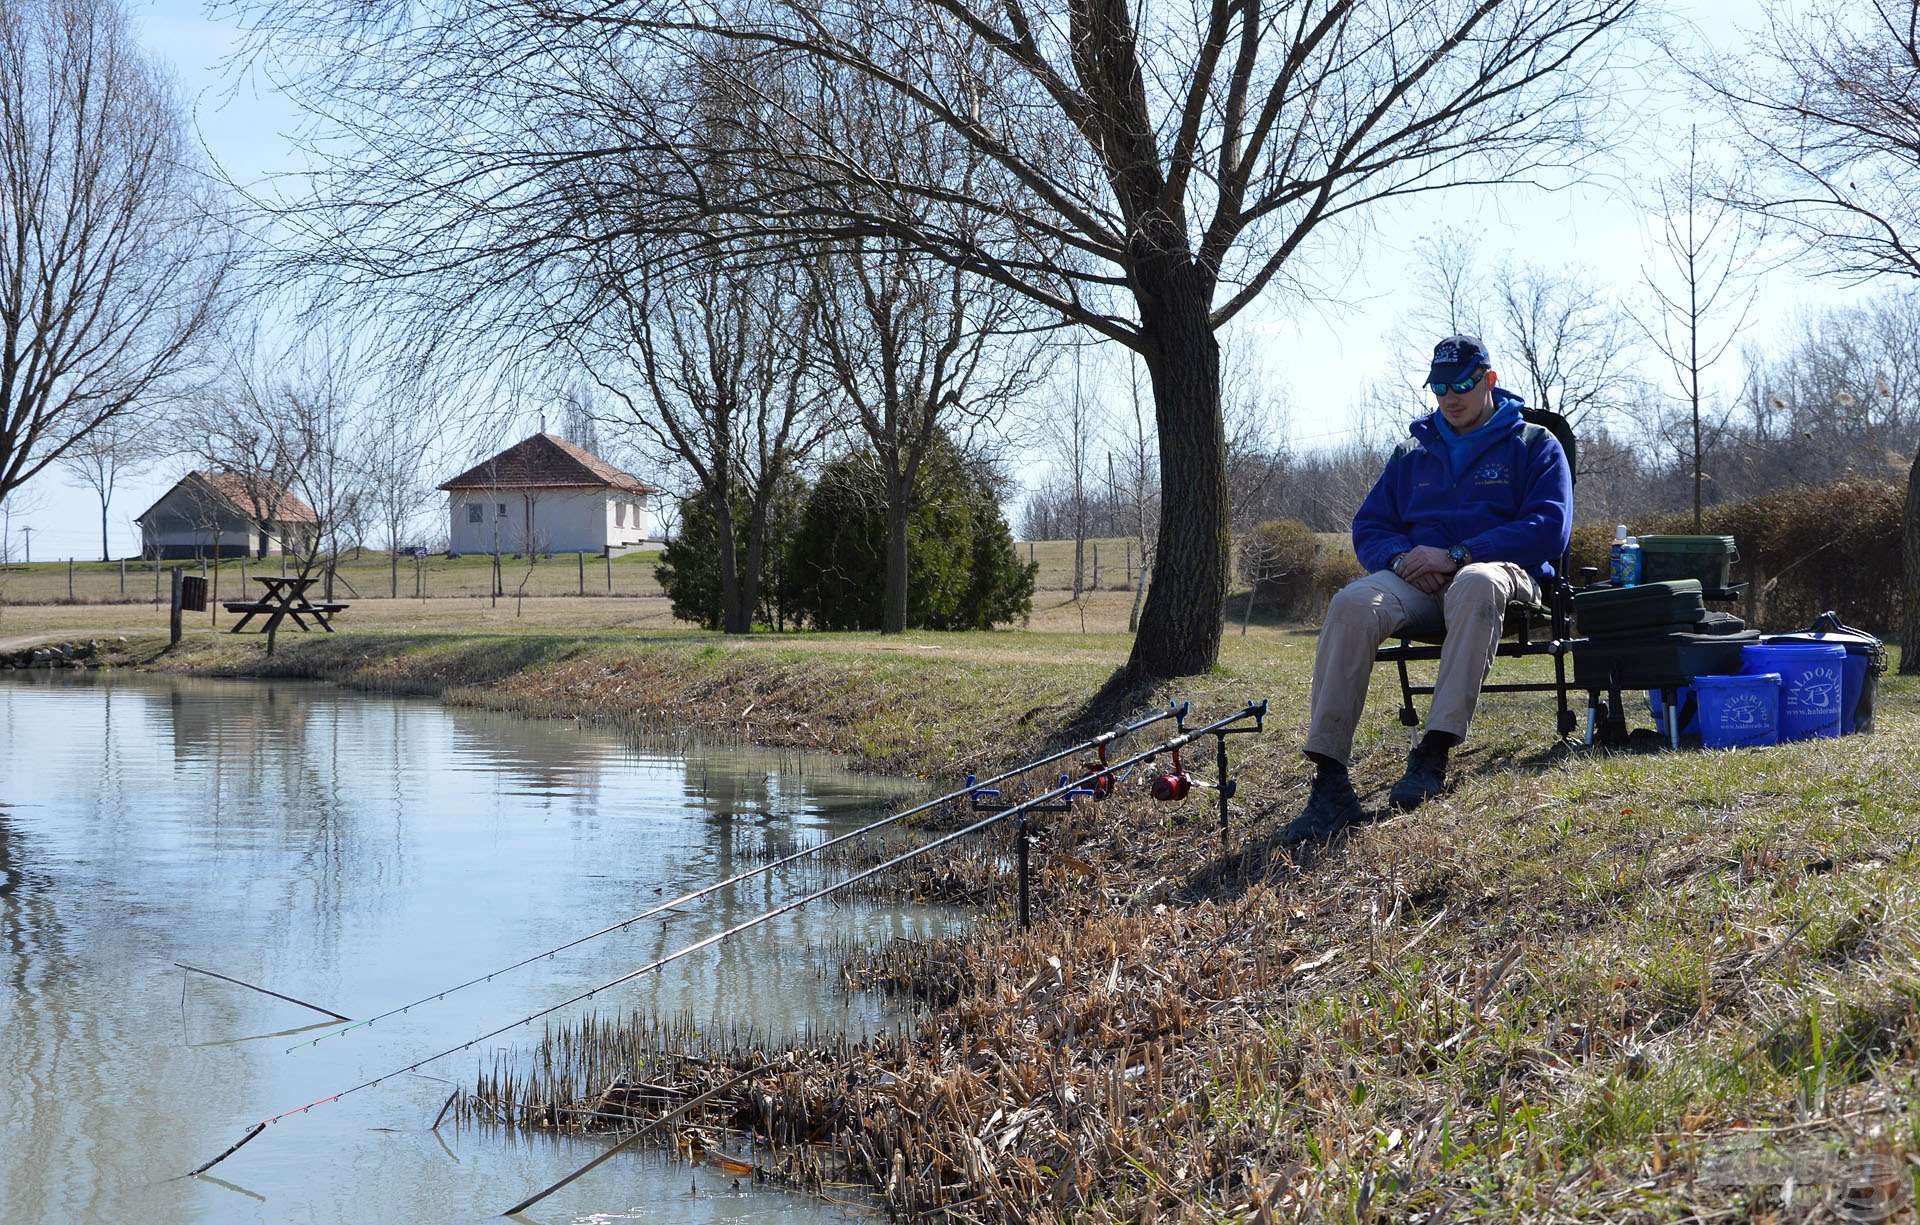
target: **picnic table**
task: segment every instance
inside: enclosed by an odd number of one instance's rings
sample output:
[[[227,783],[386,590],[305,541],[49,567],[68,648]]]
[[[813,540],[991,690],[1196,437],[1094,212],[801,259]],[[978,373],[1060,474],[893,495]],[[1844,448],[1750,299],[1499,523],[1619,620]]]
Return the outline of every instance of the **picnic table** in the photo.
[[[321,580],[317,577],[289,576],[255,576],[254,580],[267,589],[258,600],[223,602],[228,612],[243,614],[230,633],[240,633],[255,616],[267,616],[261,632],[273,633],[284,618],[289,618],[304,631],[310,629],[304,618],[311,617],[325,632],[334,632],[329,618],[349,607],[346,603],[331,602],[313,603],[306,596],[308,589]]]

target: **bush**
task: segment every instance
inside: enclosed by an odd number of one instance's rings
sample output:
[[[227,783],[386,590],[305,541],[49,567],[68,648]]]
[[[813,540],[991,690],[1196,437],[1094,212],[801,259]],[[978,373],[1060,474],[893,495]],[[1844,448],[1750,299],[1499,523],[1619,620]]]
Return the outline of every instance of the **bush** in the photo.
[[[1243,536],[1238,547],[1238,573],[1262,606],[1281,617],[1300,615],[1314,589],[1314,576],[1321,552],[1318,536],[1309,526],[1296,519],[1279,519],[1258,523]]]
[[[923,462],[909,523],[908,626],[945,630],[986,629],[1030,614],[1036,566],[1020,561],[993,489],[956,447],[942,439]],[[789,549],[785,595],[795,616],[827,631],[881,628],[885,584],[886,510],[883,483],[872,456],[854,455],[829,463],[808,498]]]
[[[1749,584],[1743,613],[1754,627],[1776,632],[1803,627],[1822,611],[1834,609],[1846,623],[1885,637],[1897,634],[1902,607],[1904,489],[1891,482],[1853,479],[1820,487],[1785,490],[1740,502],[1705,508],[1703,532],[1734,536],[1740,556],[1733,569],[1734,581]],[[1580,566],[1597,566],[1605,577],[1614,528],[1595,524],[1575,528],[1572,549],[1575,580]],[[1690,509],[1629,525],[1636,534],[1689,534],[1693,529]]]
[[[1323,556],[1313,576],[1311,616],[1320,617],[1335,594],[1350,583],[1364,576],[1367,572],[1354,555],[1343,551],[1331,551]]]
[[[697,495],[679,500],[680,532],[664,547],[654,568],[655,576],[670,599],[674,617],[717,631],[723,625],[717,524],[705,497]],[[757,619],[768,626],[783,622],[786,615],[780,601],[783,556],[806,489],[798,480],[784,482],[771,503],[764,546]],[[743,558],[748,545],[750,508],[743,498],[737,501],[734,512],[737,557]]]

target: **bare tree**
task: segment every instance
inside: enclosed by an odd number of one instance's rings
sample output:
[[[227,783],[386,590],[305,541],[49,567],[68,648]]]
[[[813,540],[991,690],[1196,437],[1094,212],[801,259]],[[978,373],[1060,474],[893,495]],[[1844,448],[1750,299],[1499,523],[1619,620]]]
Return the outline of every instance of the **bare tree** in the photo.
[[[1635,316],[1637,325],[1669,367],[1688,407],[1691,438],[1694,532],[1702,531],[1703,489],[1702,379],[1724,357],[1748,322],[1759,288],[1743,275],[1761,237],[1761,229],[1748,220],[1752,216],[1711,193],[1711,183],[1719,176],[1701,160],[1697,127],[1690,127],[1684,167],[1658,184],[1658,267],[1642,268],[1651,308]]]
[[[10,564],[14,561],[15,533],[24,529],[16,526],[16,519],[22,523],[44,509],[45,501],[43,490],[18,485],[15,488],[0,496],[0,564]]]
[[[613,300],[595,337],[598,379],[626,407],[625,426],[691,474],[715,519],[722,593],[722,627],[729,633],[750,633],[760,598],[769,511],[781,480],[795,471],[835,429],[835,420],[813,376],[814,304],[792,265],[761,267],[712,253],[689,257],[678,272],[668,275],[643,258],[626,267],[603,263],[601,281]],[[613,381],[619,361],[637,372],[637,388]],[[746,514],[745,551],[737,547],[740,514]]]
[[[1867,0],[1863,3],[1826,3],[1800,14],[1781,6],[1770,11],[1771,27],[1756,48],[1713,64],[1700,77],[1727,109],[1759,174],[1731,195],[1734,203],[1779,223],[1815,266],[1851,282],[1879,276],[1920,277],[1920,97],[1913,85],[1920,68],[1920,0]],[[1920,566],[1906,565],[1901,672],[1920,671]],[[1920,555],[1920,487],[1910,481],[1905,528],[1908,563]]]
[[[1552,270],[1533,265],[1505,268],[1495,274],[1495,295],[1503,346],[1512,352],[1511,362],[1495,353],[1495,366],[1508,365],[1508,383],[1524,385],[1530,406],[1560,414],[1576,427],[1623,404],[1621,393],[1632,367],[1638,335],[1630,318],[1587,273],[1574,269]]]
[[[1070,384],[1064,402],[1046,415],[1045,431],[1054,454],[1057,477],[1066,499],[1066,527],[1073,541],[1072,590],[1074,599],[1078,600],[1085,590],[1085,556],[1089,525],[1089,481],[1094,479],[1091,471],[1092,451],[1095,440],[1095,412],[1084,394],[1081,353],[1076,348]]]
[[[227,348],[220,371],[168,417],[168,449],[211,472],[228,474],[238,492],[237,502],[253,521],[244,553],[265,558],[273,545],[269,527],[284,521],[282,513],[296,473],[305,459],[306,436],[289,414],[289,403],[276,386],[278,357],[262,354],[257,334],[238,339]],[[218,515],[216,504],[207,508],[207,514]]]
[[[569,441],[596,455],[603,455],[603,447],[599,434],[599,422],[606,412],[597,404],[590,388],[578,382],[571,382],[560,394],[560,435]]]
[[[128,413],[105,421],[70,446],[59,462],[65,470],[93,490],[100,504],[101,561],[111,561],[109,539],[109,508],[119,479],[127,467],[144,463],[152,457],[150,426]]]
[[[115,0],[7,0],[0,13],[0,497],[64,455],[99,427],[132,408],[164,397],[194,361],[221,297],[231,258],[194,170],[184,118],[161,70],[143,56]]]
[[[1154,392],[1163,495],[1156,572],[1126,673],[1137,681],[1196,673],[1217,658],[1229,552],[1216,331],[1277,282],[1302,284],[1296,268],[1331,231],[1379,201],[1486,181],[1557,181],[1593,147],[1609,92],[1611,32],[1634,14],[1637,0],[1442,0],[1413,8],[1388,0],[1319,0],[1282,13],[1240,3],[1136,14],[1121,4],[863,0],[826,11],[805,1],[591,0],[504,7],[487,0],[447,0],[419,13],[404,0],[255,0],[257,45],[293,65],[323,106],[351,94],[364,124],[322,190],[325,240],[349,265],[383,277],[475,258],[475,221],[537,198],[542,167],[656,158],[687,173],[618,181],[638,198],[518,237],[521,250],[650,232],[786,243],[798,226],[817,237],[884,236],[1024,293],[1059,318],[1135,348],[1146,362]],[[791,100],[786,81],[802,71],[857,74],[981,155],[992,169],[966,180],[939,173],[892,179],[875,172],[837,128]],[[653,96],[599,133],[581,119],[605,94],[608,59],[661,71],[694,60],[734,99],[723,131],[712,107]],[[299,60],[318,54],[322,70],[300,74]],[[779,116],[759,129],[739,116]]]
[[[390,405],[358,433],[357,460],[362,473],[365,496],[360,503],[380,528],[390,564],[390,598],[397,598],[399,577],[398,556],[422,512],[433,502],[434,489],[423,477],[424,452],[434,443],[439,424],[433,415],[401,405]]]
[[[882,633],[904,632],[908,616],[909,526],[921,467],[944,434],[966,451],[977,429],[1005,416],[1008,406],[1031,387],[1043,355],[1023,323],[1031,309],[1025,299],[895,243],[858,239],[820,254],[808,264],[818,355],[865,437],[878,464],[886,498],[887,548]]]
[[[1109,455],[1109,491],[1122,505],[1124,525],[1138,552],[1139,568],[1133,577],[1134,595],[1129,614],[1129,632],[1137,632],[1147,584],[1145,577],[1151,565],[1157,536],[1159,491],[1157,480],[1158,466],[1151,409],[1143,392],[1141,367],[1135,352],[1127,351],[1128,413],[1114,434],[1124,457],[1118,484],[1112,474],[1111,451]]]

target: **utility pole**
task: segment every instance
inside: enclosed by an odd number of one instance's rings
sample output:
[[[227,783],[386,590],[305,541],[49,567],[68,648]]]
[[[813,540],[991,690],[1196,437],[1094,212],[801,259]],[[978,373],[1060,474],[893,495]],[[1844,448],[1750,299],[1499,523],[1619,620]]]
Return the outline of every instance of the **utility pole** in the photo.
[[[27,526],[23,528],[23,534],[25,538],[25,563],[31,565],[31,535],[35,528]]]

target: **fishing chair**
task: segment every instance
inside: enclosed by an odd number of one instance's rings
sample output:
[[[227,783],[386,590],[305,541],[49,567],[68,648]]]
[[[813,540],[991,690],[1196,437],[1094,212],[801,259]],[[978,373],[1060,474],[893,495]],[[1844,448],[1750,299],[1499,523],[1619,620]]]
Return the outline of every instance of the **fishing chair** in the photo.
[[[1552,681],[1484,683],[1481,693],[1555,693],[1557,705],[1556,726],[1561,737],[1574,733],[1578,719],[1568,701],[1567,656],[1571,648],[1574,585],[1569,581],[1570,552],[1562,554],[1554,577],[1541,584],[1540,600],[1515,600],[1508,605],[1503,636],[1496,648],[1496,659],[1545,655],[1553,658],[1555,675]],[[1432,684],[1415,684],[1408,670],[1409,662],[1438,662],[1445,636],[1444,628],[1408,629],[1398,634],[1398,644],[1380,647],[1375,663],[1392,662],[1397,668],[1402,700],[1398,716],[1403,725],[1415,728],[1421,721],[1413,700],[1416,695],[1433,695]],[[1546,429],[1561,444],[1576,484],[1578,471],[1576,440],[1564,416],[1544,409],[1522,408],[1523,420]]]

